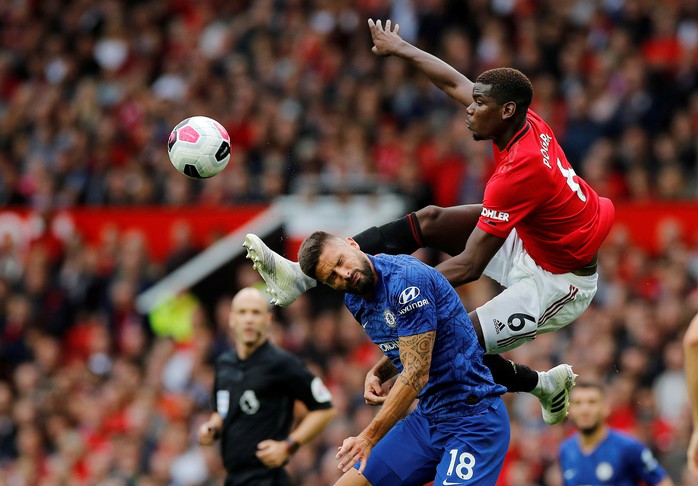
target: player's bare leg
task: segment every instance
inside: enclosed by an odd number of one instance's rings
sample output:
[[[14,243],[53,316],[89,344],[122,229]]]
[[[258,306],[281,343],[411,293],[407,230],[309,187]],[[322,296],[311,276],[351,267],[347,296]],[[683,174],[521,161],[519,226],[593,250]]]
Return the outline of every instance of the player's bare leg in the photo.
[[[428,206],[406,216],[379,226],[373,226],[353,237],[363,251],[369,254],[385,253],[390,254],[411,254],[424,246],[439,250],[454,256],[462,252],[469,237],[476,225],[482,209],[481,204],[449,207]]]
[[[317,285],[316,281],[303,273],[298,263],[290,261],[268,248],[259,237],[253,234],[247,234],[243,245],[247,251],[247,257],[253,261],[253,267],[262,277],[267,285],[267,292],[273,305],[286,306],[292,303],[298,296]]]
[[[343,475],[333,486],[371,486],[371,484],[365,476],[359,474],[356,469],[353,468],[343,474]]]
[[[352,238],[358,243],[362,250],[370,254],[384,253],[393,254],[410,254],[422,247],[430,247],[454,255],[462,252],[470,234],[475,227],[480,215],[482,206],[478,204],[444,208],[436,206],[428,206],[404,217],[377,227],[372,227]],[[297,262],[293,262],[272,251],[256,235],[248,234],[245,239],[244,245],[247,250],[247,257],[253,260],[255,268],[265,281],[272,303],[282,306],[286,306],[293,302],[299,295],[317,285],[316,281],[304,275]]]
[[[452,256],[459,254],[464,250],[467,240],[476,226],[482,210],[482,204],[472,204],[449,207],[428,206],[416,212],[423,240],[423,246],[440,250]]]

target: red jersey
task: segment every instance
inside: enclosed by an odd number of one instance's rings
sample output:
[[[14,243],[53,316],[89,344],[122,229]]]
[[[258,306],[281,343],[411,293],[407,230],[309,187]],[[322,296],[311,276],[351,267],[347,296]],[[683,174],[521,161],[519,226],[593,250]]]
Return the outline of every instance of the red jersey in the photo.
[[[486,185],[483,200],[483,208],[477,227],[488,233],[505,239],[514,227],[528,254],[543,268],[553,273],[565,273],[581,267],[590,262],[611,229],[615,211],[610,200],[600,197],[584,180],[577,176],[566,158],[551,129],[537,114],[528,109],[527,121],[502,152],[494,143],[495,171]]]

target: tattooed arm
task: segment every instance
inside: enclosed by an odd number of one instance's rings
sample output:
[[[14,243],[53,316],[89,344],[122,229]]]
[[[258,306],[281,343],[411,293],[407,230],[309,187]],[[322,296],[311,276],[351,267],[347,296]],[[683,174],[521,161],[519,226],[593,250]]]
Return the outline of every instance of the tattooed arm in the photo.
[[[428,381],[435,335],[435,331],[430,331],[425,333],[399,338],[400,359],[404,370],[398,375],[397,380],[390,392],[381,410],[374,419],[362,433],[371,444],[377,443],[404,415]]]
[[[362,462],[358,473],[362,473],[372,448],[404,415],[428,381],[433,349],[435,338],[435,331],[430,331],[425,333],[399,338],[400,359],[404,369],[398,376],[395,384],[388,394],[382,408],[370,423],[358,436],[346,439],[340,448],[337,457],[341,459],[338,467],[345,472],[351,468],[357,462]]]

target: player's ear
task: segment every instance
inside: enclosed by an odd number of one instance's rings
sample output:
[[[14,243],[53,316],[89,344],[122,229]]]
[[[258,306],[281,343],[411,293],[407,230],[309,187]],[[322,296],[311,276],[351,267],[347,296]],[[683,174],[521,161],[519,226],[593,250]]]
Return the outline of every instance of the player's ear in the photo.
[[[355,249],[360,250],[360,247],[358,243],[350,237],[347,237],[345,240],[349,245],[350,246]]]
[[[512,101],[509,101],[504,104],[502,108],[502,119],[506,119],[511,118],[515,115],[517,107],[516,103]]]

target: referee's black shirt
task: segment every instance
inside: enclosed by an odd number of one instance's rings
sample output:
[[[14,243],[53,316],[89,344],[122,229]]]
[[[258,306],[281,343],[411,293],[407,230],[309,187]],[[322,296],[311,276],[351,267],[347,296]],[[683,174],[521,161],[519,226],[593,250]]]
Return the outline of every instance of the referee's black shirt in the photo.
[[[331,395],[320,379],[312,374],[298,357],[271,344],[267,341],[245,360],[240,360],[234,349],[222,354],[216,361],[214,390],[212,396],[213,407],[224,419],[221,440],[223,463],[229,475],[252,469],[267,469],[255,456],[258,442],[268,439],[284,440],[291,431],[294,401],[298,399],[304,403],[310,411],[331,408]]]

